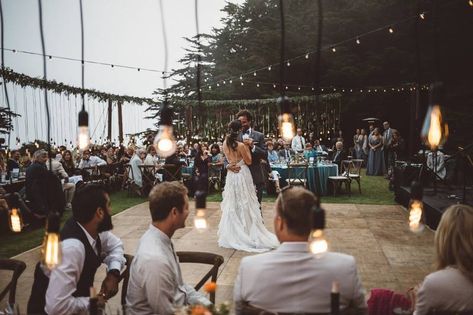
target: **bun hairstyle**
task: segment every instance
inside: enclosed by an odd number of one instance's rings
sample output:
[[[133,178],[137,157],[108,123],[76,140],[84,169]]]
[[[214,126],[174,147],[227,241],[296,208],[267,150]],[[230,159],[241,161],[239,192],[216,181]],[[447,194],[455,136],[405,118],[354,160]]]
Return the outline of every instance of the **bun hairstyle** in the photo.
[[[236,150],[238,146],[237,139],[239,135],[241,128],[241,124],[239,120],[234,120],[228,124],[228,127],[229,131],[226,140],[227,145],[234,150]]]

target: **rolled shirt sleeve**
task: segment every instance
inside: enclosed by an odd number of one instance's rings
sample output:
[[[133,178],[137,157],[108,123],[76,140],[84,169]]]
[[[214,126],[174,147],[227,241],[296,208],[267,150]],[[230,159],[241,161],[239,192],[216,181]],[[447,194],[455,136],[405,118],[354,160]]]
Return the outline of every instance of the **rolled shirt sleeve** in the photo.
[[[107,270],[118,269],[116,270],[122,271],[125,265],[126,261],[124,257],[124,248],[123,243],[120,238],[119,238],[109,231],[100,233],[100,237],[102,248],[102,252],[106,255],[103,262],[107,265]]]

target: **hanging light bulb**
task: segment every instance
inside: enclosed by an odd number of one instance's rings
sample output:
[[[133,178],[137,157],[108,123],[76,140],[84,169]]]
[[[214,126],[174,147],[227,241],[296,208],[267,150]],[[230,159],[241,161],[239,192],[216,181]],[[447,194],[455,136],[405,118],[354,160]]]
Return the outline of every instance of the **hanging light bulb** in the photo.
[[[268,71],[271,71],[272,67],[270,66],[268,66]]]
[[[260,86],[260,84],[258,82],[256,86],[259,88]]]
[[[309,54],[308,52],[305,56],[305,59],[309,59]]]
[[[41,252],[42,252],[42,262],[44,266],[51,270],[61,263],[61,253],[59,232],[60,226],[60,221],[59,216],[55,213],[51,213],[48,217],[47,224],[46,233],[43,244]]]
[[[336,52],[336,48],[334,47],[332,47],[332,52],[336,53],[334,52]]]
[[[321,209],[319,206],[315,206],[312,211],[312,231],[309,242],[309,251],[318,257],[319,257],[328,251],[328,244],[324,236],[323,231],[325,227],[325,210]]]
[[[473,0],[469,0],[468,3],[470,7],[473,7]]]
[[[423,21],[425,18],[425,13],[423,12],[419,14],[419,16]],[[473,1],[473,0],[469,0],[472,1]]]
[[[11,208],[13,209],[9,210],[9,226],[12,232],[18,233],[22,231],[22,229],[23,225],[21,215],[17,208]]]
[[[167,106],[167,101],[164,101],[163,107],[161,111],[161,114],[158,128],[158,132],[154,140],[154,145],[157,152],[160,157],[166,157],[170,156],[175,153],[176,147],[176,142],[173,134],[172,119],[172,109]]]
[[[276,84],[273,84],[273,88],[276,88]]]
[[[295,125],[294,118],[291,112],[291,106],[289,98],[286,96],[281,96],[276,100],[279,105],[281,113],[278,118],[279,128],[280,133],[282,138],[286,141],[291,141],[295,134]]]
[[[285,64],[289,67],[291,65],[289,61]]]
[[[256,78],[257,74],[255,71],[253,74]]]
[[[229,80],[229,82],[231,85],[233,81],[231,80]]]
[[[433,83],[430,89],[430,105],[427,112],[422,129],[421,136],[426,143],[426,144],[430,146],[431,150],[434,151],[447,140],[449,131],[448,128],[448,124],[444,123],[442,116],[441,109],[441,104],[443,96],[443,84],[436,82],[438,83]]]
[[[239,78],[241,81],[243,78],[241,74]]]
[[[203,190],[198,190],[195,194],[196,210],[196,214],[194,218],[194,225],[198,232],[202,232],[206,230],[208,227],[207,221],[205,216],[206,212],[206,192]]]
[[[361,42],[359,38],[358,39],[357,37],[356,42],[357,45],[361,44]]]
[[[424,224],[422,223],[423,205],[422,199],[423,193],[422,187],[419,182],[414,181],[411,185],[411,199],[409,203],[409,227],[412,232],[417,233],[422,232],[424,228]]]
[[[82,151],[87,150],[90,142],[89,134],[88,119],[88,114],[83,105],[81,112],[80,110],[78,118],[79,125],[78,130],[78,146],[80,151]]]
[[[391,25],[388,29],[389,33],[392,33],[390,34],[394,33],[394,30],[392,26]]]

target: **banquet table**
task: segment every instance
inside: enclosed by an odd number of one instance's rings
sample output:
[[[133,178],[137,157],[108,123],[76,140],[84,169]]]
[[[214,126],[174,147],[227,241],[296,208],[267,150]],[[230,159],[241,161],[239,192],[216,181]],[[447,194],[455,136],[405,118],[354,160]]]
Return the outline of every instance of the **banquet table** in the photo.
[[[317,194],[322,195],[327,195],[328,191],[327,184],[329,176],[334,176],[338,175],[338,166],[335,164],[318,164],[316,165],[309,165],[307,174],[308,178],[308,189]],[[288,169],[287,165],[277,165],[275,164],[271,166],[272,171],[276,171],[280,174],[282,181],[286,182],[288,175]]]

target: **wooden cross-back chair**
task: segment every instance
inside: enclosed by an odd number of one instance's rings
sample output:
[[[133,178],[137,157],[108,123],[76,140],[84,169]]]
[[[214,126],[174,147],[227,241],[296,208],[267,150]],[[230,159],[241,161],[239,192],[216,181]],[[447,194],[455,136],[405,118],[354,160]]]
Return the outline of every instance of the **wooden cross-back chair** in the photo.
[[[295,164],[293,163],[289,163],[288,166],[288,176],[287,181],[288,185],[302,185],[305,187],[309,186],[308,185],[308,163],[299,163]]]

